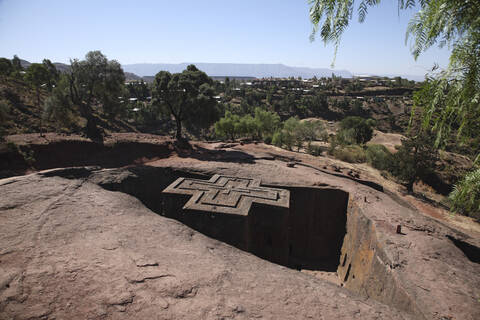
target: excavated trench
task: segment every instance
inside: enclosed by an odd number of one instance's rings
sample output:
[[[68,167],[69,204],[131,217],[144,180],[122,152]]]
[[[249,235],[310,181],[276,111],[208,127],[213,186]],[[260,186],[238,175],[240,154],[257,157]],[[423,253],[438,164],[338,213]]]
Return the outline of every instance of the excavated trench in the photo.
[[[372,298],[407,312],[416,313],[415,303],[393,276],[391,270],[395,267],[384,252],[376,237],[375,226],[349,198],[349,194],[342,190],[329,188],[274,185],[270,187],[290,190],[290,211],[287,222],[282,224],[288,240],[288,259],[280,261],[273,256],[269,256],[269,252],[275,252],[277,242],[274,233],[269,232],[274,229],[265,228],[265,224],[258,227],[256,237],[261,238],[262,246],[271,246],[273,250],[246,250],[260,257],[290,268],[336,273],[342,286],[363,296]],[[112,178],[106,179],[91,177],[92,180],[108,190],[125,192],[137,198],[153,211],[161,215],[166,214],[164,189],[179,177],[202,179],[211,178],[204,175],[164,168],[157,168],[145,166],[139,166],[121,170],[115,169],[122,178]],[[233,234],[239,230],[240,220],[227,219],[217,214],[197,215],[193,218],[184,213],[175,219],[208,236],[245,250],[245,246]],[[285,241],[279,241],[280,245],[285,245]],[[126,176],[122,170],[129,170]]]

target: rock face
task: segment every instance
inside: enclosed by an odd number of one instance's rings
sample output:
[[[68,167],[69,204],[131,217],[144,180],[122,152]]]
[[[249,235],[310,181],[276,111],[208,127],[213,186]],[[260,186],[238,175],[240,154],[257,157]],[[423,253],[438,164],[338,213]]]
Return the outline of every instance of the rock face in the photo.
[[[133,168],[128,171],[116,169],[96,172],[88,179],[109,189],[127,192],[135,196],[158,213],[162,212],[162,196],[159,190],[155,193],[141,182],[151,181],[163,189],[180,176],[188,176],[207,179],[215,173],[245,177],[255,177],[261,179],[265,185],[290,190],[292,208],[298,207],[298,212],[303,212],[305,217],[312,216],[322,219],[322,235],[332,234],[337,236],[329,241],[302,241],[300,248],[310,248],[314,252],[326,252],[339,249],[333,270],[338,270],[341,284],[361,297],[373,299],[399,309],[420,319],[442,319],[450,317],[475,320],[479,315],[477,286],[480,286],[480,269],[477,260],[479,251],[477,243],[479,239],[454,230],[415,212],[401,201],[369,187],[307,168],[287,168],[282,161],[258,160],[252,164],[224,162],[214,168],[206,162],[177,162],[165,159],[146,166]],[[320,189],[341,189],[349,193],[346,223],[343,229],[326,224],[334,216],[332,212],[343,212],[345,203],[341,197],[334,198],[334,193],[325,192]],[[332,265],[322,266],[314,263],[312,268],[302,262],[301,269],[332,271]],[[469,244],[462,249],[452,241],[451,237]],[[307,219],[301,223],[306,229],[316,225]],[[395,233],[398,224],[403,225],[402,234]],[[298,232],[299,237],[307,238],[308,233]],[[315,199],[323,199],[317,203]]]
[[[410,319],[410,315],[374,301],[359,297],[345,289],[296,271],[266,261],[198,233],[176,221],[155,214],[133,197],[123,193],[108,191],[85,179],[85,171],[71,172],[39,174],[1,180],[0,185],[1,195],[0,202],[0,319],[7,319],[201,319],[249,318],[285,319],[313,318],[318,319],[379,319]],[[113,174],[100,171],[102,179]]]
[[[142,165],[111,169],[89,167],[51,170],[30,175],[0,180],[0,319],[133,319],[223,319],[227,318],[244,319],[258,318],[279,319],[480,319],[480,278],[480,237],[473,233],[464,233],[421,215],[402,201],[374,188],[345,177],[331,175],[312,166],[286,167],[284,162],[270,155],[261,157],[236,151],[207,151],[176,157],[167,157]],[[181,177],[208,180],[215,174],[261,180],[263,187],[286,190],[290,193],[288,223],[289,254],[287,267],[270,262],[218,240],[204,236],[209,233],[188,219],[170,218],[168,200],[161,191]],[[313,271],[330,271],[343,287],[294,269]],[[400,235],[395,231],[398,225],[402,226]]]

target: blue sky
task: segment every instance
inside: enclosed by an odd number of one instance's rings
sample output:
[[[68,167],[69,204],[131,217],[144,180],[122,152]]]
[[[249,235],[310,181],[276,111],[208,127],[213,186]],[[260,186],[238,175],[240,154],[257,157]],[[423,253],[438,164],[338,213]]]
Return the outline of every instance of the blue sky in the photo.
[[[133,0],[128,1],[92,0],[75,1],[63,0],[0,0],[0,56],[11,58],[14,54],[29,61],[38,62],[46,57],[56,62],[68,63],[70,58],[82,58],[89,50],[101,50],[110,59],[115,59],[124,64],[148,62],[154,63],[207,62],[245,63],[281,63],[293,66],[318,67],[330,67],[334,51],[333,45],[325,45],[319,40],[310,43],[309,38],[312,27],[309,20],[307,0],[244,0],[240,1],[218,0],[151,1]],[[345,69],[354,73],[414,75],[423,75],[437,62],[441,66],[447,66],[449,50],[432,48],[415,61],[409,51],[409,46],[405,44],[405,32],[408,21],[415,10],[403,11],[398,14],[396,1],[385,0],[379,7],[371,8],[365,22],[360,24],[354,19],[342,38],[335,65],[335,69]]]

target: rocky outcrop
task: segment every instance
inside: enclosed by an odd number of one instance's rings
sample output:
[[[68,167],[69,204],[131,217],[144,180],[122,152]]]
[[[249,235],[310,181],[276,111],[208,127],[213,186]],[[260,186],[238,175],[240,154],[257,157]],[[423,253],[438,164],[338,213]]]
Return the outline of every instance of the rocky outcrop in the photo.
[[[169,155],[147,164],[109,169],[90,167],[50,170],[31,175],[0,180],[0,319],[23,318],[108,318],[168,318],[183,319],[255,318],[290,319],[314,318],[335,319],[379,319],[479,319],[480,315],[478,305],[480,281],[480,236],[473,231],[464,232],[423,216],[398,198],[347,177],[332,175],[316,166],[288,166],[274,154],[267,157],[238,150],[199,150],[174,156]],[[202,234],[186,225],[163,216],[165,205],[161,191],[180,177],[208,179],[215,174],[260,179],[265,187],[285,189],[291,193],[288,240],[292,246],[290,258],[299,265],[288,264],[289,268],[272,263]],[[339,286],[312,276],[317,271],[327,271],[338,280]]]
[[[202,235],[176,221],[155,214],[133,197],[124,193],[108,191],[82,177],[63,178],[51,172],[1,180],[0,217],[0,319],[148,319],[152,318],[173,319],[219,319],[223,318],[250,319],[254,318],[283,319],[319,318],[326,319],[379,319],[408,319],[412,316],[372,300],[363,298],[345,289],[298,272],[269,262]]]

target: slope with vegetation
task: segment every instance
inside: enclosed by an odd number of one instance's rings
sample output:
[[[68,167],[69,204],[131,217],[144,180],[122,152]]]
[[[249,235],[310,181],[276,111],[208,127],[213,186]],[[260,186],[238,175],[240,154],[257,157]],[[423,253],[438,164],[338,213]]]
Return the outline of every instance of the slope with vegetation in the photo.
[[[413,57],[417,59],[420,54],[437,43],[441,47],[448,45],[451,49],[450,61],[446,69],[439,71],[436,65],[416,96],[413,112],[419,111],[422,122],[422,129],[411,140],[418,142],[422,135],[433,135],[437,138],[432,142],[435,148],[448,146],[451,141],[452,133],[456,133],[456,142],[475,146],[473,151],[477,164],[480,160],[479,140],[480,130],[478,124],[480,120],[480,8],[478,1],[472,0],[461,1],[441,0],[399,0],[398,10],[417,8],[417,12],[410,21],[406,32],[407,40],[411,37],[411,49]],[[360,0],[355,8],[355,1],[347,0],[310,0],[310,18],[313,25],[312,41],[318,32],[325,43],[333,42],[337,51],[342,35],[352,17],[353,10],[357,9],[360,22],[364,22],[369,8],[380,4],[381,1]],[[455,199],[466,190],[472,191],[473,204],[480,197],[480,192],[471,174],[457,185],[456,192],[451,198]],[[413,144],[413,154],[418,155],[418,145]],[[428,157],[429,152],[423,156]]]
[[[258,79],[243,81],[226,78],[222,81],[215,81],[191,64],[181,73],[158,72],[153,83],[147,83],[142,80],[126,80],[125,74],[117,61],[107,59],[100,51],[91,51],[81,60],[75,59],[62,73],[47,59],[40,64],[31,62],[25,70],[18,56],[12,60],[0,58],[0,134],[56,131],[66,133],[81,133],[96,141],[101,141],[107,133],[132,131],[171,135],[182,141],[186,138],[255,141],[262,141],[285,149],[332,157],[352,163],[368,163],[399,183],[403,183],[410,192],[414,191],[414,184],[422,180],[444,194],[450,192],[454,183],[458,182],[457,191],[464,187],[460,181],[465,165],[460,171],[457,163],[451,162],[434,148],[435,142],[421,125],[421,111],[411,117],[411,104],[416,103],[418,112],[422,110],[421,104],[428,99],[428,82],[419,90],[421,85],[398,77],[393,79],[376,77],[344,79],[338,77],[315,79]],[[406,139],[391,152],[382,146],[369,143],[375,129],[406,134]],[[453,139],[443,145],[449,150],[464,153],[471,157],[475,151],[474,138],[459,144]],[[471,205],[463,213],[472,216]]]

